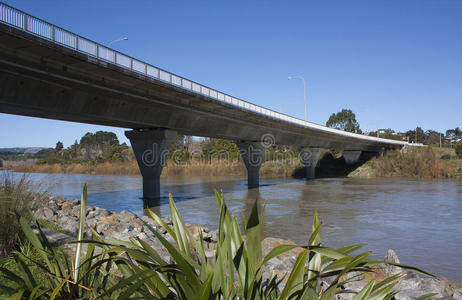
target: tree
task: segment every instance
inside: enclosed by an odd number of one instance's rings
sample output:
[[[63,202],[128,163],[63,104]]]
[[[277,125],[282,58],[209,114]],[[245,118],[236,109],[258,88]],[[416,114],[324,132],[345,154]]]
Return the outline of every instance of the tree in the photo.
[[[462,136],[462,132],[460,128],[458,127],[454,128],[456,129],[450,129],[446,131],[446,138],[453,139],[451,138],[455,138],[461,136]]]
[[[430,145],[439,145],[440,141],[440,133],[436,131],[432,130],[428,130],[425,132],[426,138],[423,144]]]
[[[234,141],[223,139],[213,138],[209,138],[205,139],[201,142],[201,146],[204,157],[208,159],[214,158],[221,159],[235,159],[241,156],[238,148]]]
[[[350,132],[357,133],[362,133],[359,123],[357,122],[355,114],[350,110],[348,109],[341,109],[343,110],[335,114],[333,113],[330,117],[328,121],[326,122],[326,126]]]
[[[55,149],[57,151],[61,151],[64,147],[63,143],[60,141],[59,140],[56,144]]]
[[[406,137],[409,137],[409,141],[412,142],[423,143],[426,141],[427,137],[425,133],[422,128],[418,127],[417,126],[416,130],[410,130],[405,133]],[[416,133],[417,130],[417,135]],[[416,140],[417,137],[417,142]]]

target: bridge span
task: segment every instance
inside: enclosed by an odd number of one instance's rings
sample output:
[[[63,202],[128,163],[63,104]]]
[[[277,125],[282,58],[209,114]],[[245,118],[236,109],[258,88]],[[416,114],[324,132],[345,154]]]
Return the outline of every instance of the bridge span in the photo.
[[[284,145],[297,145],[301,150],[301,157],[306,166],[308,178],[314,178],[314,170],[322,148],[343,150],[346,163],[354,163],[363,151],[372,152],[405,146],[409,143],[351,133],[304,121],[245,101],[161,69],[66,30],[0,2],[0,112],[28,116],[102,125],[133,129],[125,133],[131,143],[143,177],[143,194],[146,199],[160,198],[160,176],[170,144],[177,133],[189,135],[230,139],[236,141],[247,169],[249,187],[257,186],[259,182],[258,174],[268,142]]]

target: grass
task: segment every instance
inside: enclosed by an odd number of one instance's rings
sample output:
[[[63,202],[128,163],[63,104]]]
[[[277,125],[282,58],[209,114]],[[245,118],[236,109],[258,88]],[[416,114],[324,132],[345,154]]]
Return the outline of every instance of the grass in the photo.
[[[0,257],[8,256],[12,250],[19,249],[21,238],[21,231],[16,214],[18,213],[30,219],[31,219],[31,211],[41,205],[47,199],[45,191],[39,187],[33,185],[28,179],[26,174],[19,178],[14,178],[12,172],[2,172],[0,176]],[[43,192],[36,192],[40,190]],[[34,189],[33,193],[31,189]]]
[[[372,159],[348,175],[351,177],[398,177],[407,178],[430,179],[445,179],[457,177],[462,166],[462,161],[456,158],[452,158],[450,149],[443,149],[427,147],[425,148],[415,148],[411,147],[404,151],[394,150],[383,153],[379,156]],[[444,159],[449,155],[450,159]]]

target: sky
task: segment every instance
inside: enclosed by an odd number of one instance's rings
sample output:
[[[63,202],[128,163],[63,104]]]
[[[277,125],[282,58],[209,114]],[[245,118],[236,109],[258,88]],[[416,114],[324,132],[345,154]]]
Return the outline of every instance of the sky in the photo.
[[[363,131],[374,131],[378,128],[390,128],[401,131],[419,127],[442,131],[462,125],[462,0],[399,0],[257,1],[146,1],[99,0],[95,1],[1,0],[17,8],[102,44],[124,37],[129,39],[112,45],[117,50],[213,88],[259,105],[303,119],[304,115],[303,85],[301,81],[286,79],[291,75],[303,76],[307,83],[308,121],[324,125],[331,114],[344,108],[353,110]],[[114,131],[122,142],[129,142],[124,136],[124,129],[26,117],[0,114],[0,147],[25,147],[29,146],[52,147],[59,140],[67,147],[86,133],[102,130]]]

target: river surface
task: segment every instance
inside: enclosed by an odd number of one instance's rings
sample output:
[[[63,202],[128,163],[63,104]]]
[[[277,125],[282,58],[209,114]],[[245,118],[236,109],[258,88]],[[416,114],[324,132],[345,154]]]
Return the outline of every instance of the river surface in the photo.
[[[260,198],[260,206],[266,204],[264,223],[264,235],[294,240],[299,243],[306,243],[310,234],[313,214],[316,209],[323,223],[322,236],[324,246],[339,247],[361,243],[368,243],[365,249],[372,250],[374,258],[382,258],[390,247],[396,251],[402,263],[419,267],[438,275],[457,281],[462,283],[462,181],[433,181],[398,179],[319,179],[310,181],[291,179],[263,179],[261,188],[247,190],[246,181],[241,178],[189,178],[162,179],[161,183],[163,195],[172,194],[186,223],[199,223],[211,229],[216,229],[219,216],[217,203],[214,194],[214,189],[222,190],[229,209],[239,218],[242,213],[247,214],[256,198]],[[51,194],[70,199],[78,199],[84,182],[88,184],[89,204],[115,211],[125,210],[139,215],[143,214],[143,204],[140,177],[120,176],[66,175],[29,174],[31,181],[46,183],[52,186]],[[168,198],[164,197],[157,203],[151,204],[154,211],[164,217],[169,217]]]

